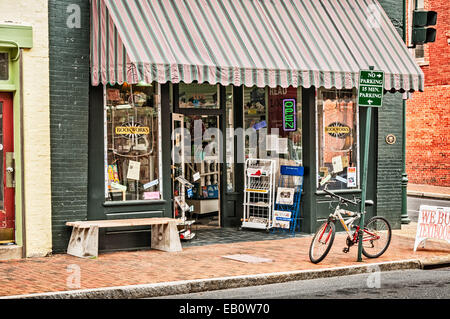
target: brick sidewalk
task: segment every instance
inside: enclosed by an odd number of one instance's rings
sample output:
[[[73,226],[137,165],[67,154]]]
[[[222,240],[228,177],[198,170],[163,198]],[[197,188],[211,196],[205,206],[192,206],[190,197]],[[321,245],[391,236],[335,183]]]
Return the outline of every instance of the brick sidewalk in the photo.
[[[185,248],[180,253],[169,253],[153,250],[134,252],[101,253],[98,259],[86,260],[63,254],[49,257],[0,262],[0,296],[74,290],[67,287],[68,266],[73,265],[79,266],[81,277],[81,289],[86,289],[177,281],[279,272],[337,267],[362,264],[356,261],[357,247],[353,247],[348,255],[341,252],[345,244],[345,234],[338,234],[330,253],[322,263],[315,265],[309,262],[308,251],[311,238],[309,237],[215,245]],[[424,259],[442,256],[450,257],[450,248],[448,244],[432,241],[427,242],[426,248],[413,253],[413,243],[414,225],[408,225],[402,230],[394,231],[390,247],[382,257],[371,260],[364,258],[364,264],[411,259]],[[274,262],[254,264],[241,262],[223,258],[224,255],[244,254],[271,259]]]

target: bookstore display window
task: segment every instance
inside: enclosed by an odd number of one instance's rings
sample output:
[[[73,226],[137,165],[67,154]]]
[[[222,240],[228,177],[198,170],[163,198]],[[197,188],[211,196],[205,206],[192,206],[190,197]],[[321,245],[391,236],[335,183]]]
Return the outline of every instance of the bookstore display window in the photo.
[[[244,104],[245,158],[276,158],[280,159],[280,165],[302,165],[302,117],[301,94],[301,88],[295,88],[291,87],[287,88],[278,87],[274,88],[260,88],[256,87],[250,88],[244,88]]]
[[[158,85],[129,85],[125,83],[124,85],[107,86],[106,91],[105,124],[105,196],[107,201],[152,200],[161,200],[160,165],[160,149],[159,128],[160,124],[158,96]]]
[[[189,108],[212,109],[219,109],[220,107],[218,96],[218,85],[214,85],[193,83],[189,84],[181,83],[179,85],[179,108]]]
[[[318,178],[317,187],[320,188],[320,183],[327,183],[329,189],[337,190],[354,189],[359,187],[359,123],[359,116],[357,104],[357,95],[356,90],[333,90],[319,89],[317,96],[317,144],[318,170],[317,174]]]

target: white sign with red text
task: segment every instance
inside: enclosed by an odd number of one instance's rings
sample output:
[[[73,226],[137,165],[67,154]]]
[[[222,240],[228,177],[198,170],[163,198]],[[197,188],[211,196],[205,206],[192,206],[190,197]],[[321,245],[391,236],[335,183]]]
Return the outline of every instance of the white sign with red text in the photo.
[[[436,239],[448,241],[450,244],[450,207],[441,207],[421,205],[420,208],[417,227],[416,238],[414,246],[414,252],[423,241],[423,246],[424,248],[426,239]]]

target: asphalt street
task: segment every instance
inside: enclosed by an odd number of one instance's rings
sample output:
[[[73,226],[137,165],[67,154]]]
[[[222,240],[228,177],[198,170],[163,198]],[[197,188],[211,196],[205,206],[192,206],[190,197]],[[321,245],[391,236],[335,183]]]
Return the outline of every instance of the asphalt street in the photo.
[[[450,299],[450,267],[432,270],[412,270],[385,272],[379,273],[374,269],[366,274],[298,281],[268,285],[190,294],[162,297],[157,299]]]

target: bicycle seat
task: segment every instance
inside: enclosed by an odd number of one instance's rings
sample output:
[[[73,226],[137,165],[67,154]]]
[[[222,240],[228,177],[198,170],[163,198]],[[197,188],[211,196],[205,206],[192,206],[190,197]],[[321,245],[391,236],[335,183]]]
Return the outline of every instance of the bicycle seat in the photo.
[[[366,200],[365,202],[365,206],[373,206],[374,204],[373,200]]]

